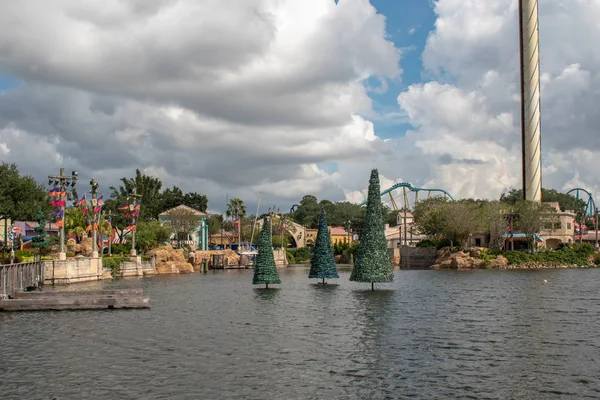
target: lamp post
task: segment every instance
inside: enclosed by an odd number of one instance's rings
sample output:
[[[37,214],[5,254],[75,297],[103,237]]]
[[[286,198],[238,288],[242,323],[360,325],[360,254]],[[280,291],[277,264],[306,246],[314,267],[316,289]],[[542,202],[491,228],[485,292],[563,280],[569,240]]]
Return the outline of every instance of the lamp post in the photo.
[[[132,215],[136,210],[136,206],[134,205],[138,200],[142,198],[142,196],[138,194],[135,186],[128,195],[129,210]],[[136,230],[137,226],[137,220],[132,216],[132,241],[130,253],[130,257],[136,257],[137,253],[135,247]],[[139,214],[138,217],[139,219]]]
[[[104,211],[102,211],[102,215],[109,224],[109,233],[108,238],[109,236],[108,245],[108,256],[111,257],[112,234],[112,214],[111,210],[108,210],[108,212]]]
[[[595,229],[595,246],[597,251],[598,249],[598,244],[599,240],[598,233],[598,214],[599,212],[598,207],[595,207],[594,219]]]
[[[47,183],[51,186],[52,182],[60,188],[60,194],[59,198],[64,199],[62,198],[71,197],[67,195],[67,189],[70,185],[72,187],[71,191],[75,193],[75,198],[76,196],[75,186],[78,178],[78,171],[72,171],[72,175],[70,176],[65,175],[65,169],[61,167],[59,175],[48,175],[49,182]],[[61,215],[60,238],[59,260],[66,260],[65,243],[65,231],[64,227],[65,217],[65,204],[64,200],[61,204]]]
[[[97,197],[97,190],[99,187],[99,183],[93,178],[90,182],[91,188],[90,192],[92,196],[91,202],[92,208],[92,231],[93,235],[92,236],[93,240],[92,253],[92,258],[98,258],[97,237],[96,210],[98,204]]]

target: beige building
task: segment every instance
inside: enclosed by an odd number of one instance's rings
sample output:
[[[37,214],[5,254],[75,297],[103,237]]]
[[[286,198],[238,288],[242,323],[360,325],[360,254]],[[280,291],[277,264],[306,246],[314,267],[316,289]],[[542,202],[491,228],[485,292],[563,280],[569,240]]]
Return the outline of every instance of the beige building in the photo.
[[[548,203],[543,203],[550,206],[556,210],[556,217],[553,221],[549,221],[546,223],[544,228],[540,233],[542,240],[541,246],[550,249],[555,249],[561,244],[569,244],[574,243],[575,237],[575,230],[574,221],[576,216],[575,212],[569,210],[561,211],[558,202],[550,202]]]

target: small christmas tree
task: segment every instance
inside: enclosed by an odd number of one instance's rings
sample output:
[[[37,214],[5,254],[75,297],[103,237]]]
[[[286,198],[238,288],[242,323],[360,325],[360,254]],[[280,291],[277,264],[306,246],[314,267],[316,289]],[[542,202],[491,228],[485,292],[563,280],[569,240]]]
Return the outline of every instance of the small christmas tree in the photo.
[[[45,229],[46,221],[44,214],[40,208],[38,210],[35,221],[38,223],[38,226],[33,229],[38,235],[32,238],[32,242],[31,246],[34,248],[40,248],[40,254],[42,254],[44,249],[49,245],[50,241],[47,237],[48,235]]]
[[[322,208],[320,217],[318,231],[316,241],[311,260],[311,265],[309,274],[309,278],[315,278],[322,279],[322,283],[325,284],[325,278],[339,278],[336,268],[331,243],[330,234],[328,228],[326,213]]]
[[[374,291],[374,282],[390,282],[394,280],[392,267],[388,255],[383,220],[379,178],[377,169],[372,169],[371,174],[368,191],[367,208],[363,228],[357,253],[357,258],[350,279],[351,281],[360,282],[371,282],[371,286]]]
[[[272,246],[272,240],[269,223],[266,217],[264,217],[262,229],[259,236],[258,249],[258,255],[256,256],[254,269],[253,284],[265,284],[267,289],[269,284],[279,284],[281,283],[275,263]]]

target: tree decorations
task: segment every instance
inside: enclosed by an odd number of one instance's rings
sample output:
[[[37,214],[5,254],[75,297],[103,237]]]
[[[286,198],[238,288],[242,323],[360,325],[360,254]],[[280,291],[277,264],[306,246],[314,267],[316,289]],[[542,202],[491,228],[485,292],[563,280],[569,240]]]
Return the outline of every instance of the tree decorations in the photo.
[[[59,187],[55,187],[46,193],[53,199],[49,203],[54,207],[59,208],[52,213],[57,227],[62,228],[63,224],[64,210],[65,210],[66,202],[65,198],[67,194],[67,192]]]
[[[392,266],[387,253],[387,249],[382,212],[382,205],[380,195],[380,186],[378,173],[377,169],[372,169],[371,174],[368,192],[368,200],[365,218],[359,246],[357,250],[357,258],[350,279],[351,281],[360,282],[370,282],[373,291],[375,282],[390,282],[394,279]]]
[[[272,239],[270,229],[270,225],[267,220],[265,215],[262,227],[259,237],[258,248],[258,255],[256,256],[254,269],[253,284],[265,284],[267,289],[269,284],[280,284],[281,282],[277,271],[272,246]]]
[[[339,278],[336,268],[331,243],[330,232],[329,234],[326,213],[322,207],[319,223],[318,231],[316,241],[311,260],[311,265],[308,277],[322,279],[322,284],[326,284],[325,279],[330,278]]]
[[[38,223],[38,226],[33,229],[38,235],[33,237],[31,246],[34,248],[40,248],[40,255],[45,248],[49,245],[50,241],[47,237],[48,235],[45,228],[46,224],[46,219],[44,214],[41,209],[38,209],[37,214],[35,221]]]

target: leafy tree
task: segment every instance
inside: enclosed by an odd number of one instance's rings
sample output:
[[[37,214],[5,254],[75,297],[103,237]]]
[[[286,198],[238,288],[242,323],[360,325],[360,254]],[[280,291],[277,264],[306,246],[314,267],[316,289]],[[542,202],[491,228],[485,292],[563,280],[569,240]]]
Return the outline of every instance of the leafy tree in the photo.
[[[279,284],[281,283],[275,263],[271,239],[270,225],[266,217],[264,217],[262,227],[259,238],[258,249],[258,255],[256,256],[254,269],[253,284],[265,284],[267,289],[269,284]]]
[[[72,208],[65,210],[65,228],[66,232],[76,235],[77,240],[80,241],[86,233],[86,229],[88,225],[87,221],[88,213],[82,213],[82,207],[72,207]]]
[[[202,195],[195,192],[187,193],[184,194],[182,190],[176,186],[165,190],[160,194],[159,209],[159,214],[163,212],[181,205],[185,205],[198,211],[206,213],[208,204],[208,200],[206,195]]]
[[[50,245],[50,241],[47,233],[45,228],[46,226],[46,219],[44,214],[41,209],[38,209],[37,215],[35,219],[38,225],[34,230],[38,235],[32,238],[32,242],[31,246],[34,248],[38,248],[42,256],[46,248]]]
[[[117,188],[111,185],[110,189],[112,190],[111,199],[120,204],[119,206],[124,204],[128,195],[135,188],[138,195],[142,196],[141,201],[143,205],[140,210],[139,219],[147,221],[157,219],[159,214],[162,183],[160,179],[142,174],[140,170],[136,168],[136,176],[133,178],[121,178],[121,185]]]
[[[509,224],[507,219],[509,208],[506,204],[498,201],[493,201],[487,203],[483,208],[483,220],[487,230],[490,234],[490,241],[489,245],[492,250],[502,250],[505,239],[504,235],[508,234],[509,230]]]
[[[206,221],[208,225],[208,233],[211,235],[215,234],[220,233],[223,225],[223,215],[221,214],[209,214],[206,219]]]
[[[363,231],[357,253],[357,258],[350,279],[351,281],[362,282],[371,282],[372,290],[374,290],[374,282],[391,282],[394,278],[391,263],[387,253],[387,248],[383,220],[379,178],[377,169],[372,169],[371,174],[368,192],[368,201]]]
[[[168,223],[171,229],[177,236],[178,241],[184,240],[191,233],[201,224],[202,216],[197,214],[194,210],[176,207],[167,213]]]
[[[202,212],[206,213],[208,208],[208,199],[206,195],[193,192],[184,194],[184,200],[183,204],[187,206],[195,209]]]
[[[585,215],[586,202],[571,195],[559,192],[554,189],[548,189],[542,188],[542,202],[558,202],[561,211],[572,210],[577,214],[577,218],[580,219]],[[512,189],[510,192],[501,196],[500,201],[514,205],[523,200],[523,194],[522,189]]]
[[[236,198],[232,198],[227,205],[226,215],[229,217],[240,218],[245,216],[246,214],[246,207],[242,199]]]
[[[0,165],[0,218],[7,218],[14,221],[19,220],[34,220],[37,215],[37,210],[41,209],[44,215],[48,215],[52,209],[47,197],[45,188],[37,183],[31,175],[21,176],[16,165],[3,162]]]
[[[136,245],[141,252],[144,253],[168,241],[172,234],[171,226],[163,225],[157,221],[140,221],[138,224],[136,234]]]
[[[442,210],[443,214],[442,218],[444,227],[443,231],[445,237],[464,246],[468,239],[469,235],[475,233],[481,229],[481,214],[477,203],[469,201],[453,201],[445,204]]]
[[[448,203],[448,200],[443,197],[431,197],[431,198],[417,202],[415,205],[413,213],[414,223],[417,230],[423,234],[438,240],[442,238],[445,234],[444,206]]]
[[[322,283],[325,284],[325,279],[330,278],[340,278],[336,270],[335,262],[331,244],[331,239],[328,227],[325,209],[323,207],[321,214],[317,236],[311,260],[311,265],[308,278],[313,278],[322,279]]]
[[[544,227],[545,223],[553,221],[556,217],[556,210],[543,203],[541,204],[531,201],[521,200],[515,204],[516,212],[516,216],[514,224],[514,230],[521,233],[525,234],[530,245],[530,249],[534,250],[535,237]]]
[[[299,224],[307,227],[312,229],[318,227],[318,219],[320,212],[320,206],[316,197],[312,195],[306,195],[301,199],[299,206],[293,214],[293,219]]]

